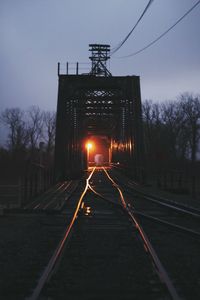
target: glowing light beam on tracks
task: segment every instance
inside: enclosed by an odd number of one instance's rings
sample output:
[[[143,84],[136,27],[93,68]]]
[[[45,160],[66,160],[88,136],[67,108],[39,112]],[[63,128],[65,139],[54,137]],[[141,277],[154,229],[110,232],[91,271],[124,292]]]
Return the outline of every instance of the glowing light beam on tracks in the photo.
[[[102,167],[105,173],[114,186],[119,192],[122,204],[125,209],[135,225],[143,241],[145,249],[147,250],[151,257],[156,269],[161,282],[164,282],[173,300],[181,300],[181,299],[177,293],[166,271],[156,253],[154,249],[144,231],[142,227],[138,222],[133,212],[131,212],[128,206],[125,201],[123,194],[120,188],[117,183],[113,180],[104,167]]]
[[[50,276],[52,271],[56,264],[61,253],[64,248],[64,246],[69,235],[71,231],[73,225],[75,221],[80,207],[83,199],[89,187],[89,181],[91,178],[96,168],[97,167],[94,167],[88,178],[86,180],[86,184],[85,188],[80,197],[75,211],[71,221],[61,241],[50,260],[43,273],[39,280],[38,284],[34,290],[32,295],[27,299],[30,300],[37,300],[42,290],[42,289]]]

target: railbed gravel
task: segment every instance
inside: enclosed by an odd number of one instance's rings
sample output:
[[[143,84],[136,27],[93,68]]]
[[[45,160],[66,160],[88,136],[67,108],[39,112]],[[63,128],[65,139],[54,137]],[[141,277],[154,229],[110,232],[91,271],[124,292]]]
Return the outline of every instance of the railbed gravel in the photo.
[[[51,215],[44,215],[16,214],[14,215],[5,215],[0,217],[0,271],[0,299],[5,300],[22,300],[29,296],[36,284],[39,276],[46,265],[62,235],[67,222],[66,216],[62,215],[56,215],[52,217]]]
[[[143,227],[158,254],[160,259],[165,267],[168,271],[169,275],[178,291],[179,295],[186,300],[195,300],[200,299],[200,261],[199,257],[200,251],[200,239],[197,237],[191,236],[188,234],[169,228],[164,225],[152,222],[148,220],[138,217]]]

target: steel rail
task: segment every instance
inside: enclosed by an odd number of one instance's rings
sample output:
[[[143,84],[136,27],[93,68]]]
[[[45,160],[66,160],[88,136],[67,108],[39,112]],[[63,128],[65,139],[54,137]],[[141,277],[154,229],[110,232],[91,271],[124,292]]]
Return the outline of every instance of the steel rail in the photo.
[[[111,203],[112,204],[116,206],[116,205],[120,207],[122,207],[121,203],[119,203],[115,202],[108,198],[104,196],[95,190],[89,185],[89,188],[95,195],[104,200]]]
[[[177,211],[185,214],[188,214],[194,217],[199,218],[200,218],[200,214],[195,213],[191,211],[185,209],[177,206],[175,205],[170,204],[166,203],[162,203],[162,202],[158,200],[148,196],[144,196],[144,198],[149,200],[153,202],[161,205],[166,207]]]
[[[128,212],[129,215],[133,221],[140,234],[145,245],[153,260],[155,266],[158,272],[157,272],[161,282],[164,282],[173,300],[181,300],[170,278],[157,255],[154,249],[146,235],[142,227],[141,227],[133,214],[134,213]]]
[[[56,183],[56,186],[51,188],[43,194],[43,198],[44,196],[46,197],[42,199],[46,199],[44,200],[48,199],[50,193],[56,193],[59,188],[64,185],[64,183],[59,186],[59,182],[57,185]],[[38,202],[40,200],[36,199],[22,208],[25,209],[23,210],[31,208],[31,206]],[[56,188],[56,190],[53,189]]]
[[[69,188],[66,192],[67,194],[64,199],[64,201],[62,201],[62,203],[59,208],[61,210],[63,207],[65,203],[72,195],[78,187],[78,185],[79,181],[75,180],[77,181],[73,181]],[[56,208],[57,210],[57,207]]]
[[[169,209],[176,210],[185,214],[187,214],[193,216],[197,218],[200,218],[200,211],[194,208],[190,207],[188,208],[191,210],[186,209],[186,206],[183,205],[178,203],[175,204],[174,202],[162,197],[155,196],[151,194],[148,194],[133,186],[133,182],[132,184],[129,180],[128,184],[124,184],[133,191],[135,191],[141,195],[143,196],[143,198],[160,205],[161,206],[165,206],[169,208]],[[136,184],[135,182],[134,184]]]
[[[66,192],[67,189],[71,186],[72,182],[72,180],[70,180],[66,186],[65,186],[63,190],[62,189],[58,195],[54,195],[54,198],[43,207],[43,210],[47,209],[50,205],[56,201],[57,199],[56,200],[57,196],[58,196],[62,195],[65,191]]]
[[[126,211],[135,225],[148,251],[157,271],[159,277],[161,281],[162,282],[166,285],[167,289],[173,300],[181,300],[181,299],[177,293],[177,292],[171,281],[171,280],[168,275],[167,272],[163,266],[154,249],[144,231],[142,227],[137,220],[133,213],[126,204],[123,194],[120,188],[116,182],[112,179],[104,167],[102,167],[102,168],[107,176],[113,184],[113,185],[119,192],[122,203],[123,206]]]
[[[128,208],[133,210],[135,214],[136,214],[143,217],[147,218],[156,222],[158,222],[167,226],[169,226],[177,229],[181,231],[183,231],[187,233],[192,234],[198,237],[200,237],[200,232],[195,231],[191,229],[181,226],[177,224],[171,223],[167,221],[163,220],[159,218],[154,217],[148,214],[143,213],[137,210],[135,210],[135,208],[129,204],[127,205],[126,203],[126,205]],[[90,186],[91,191],[104,200],[105,200],[115,205],[119,203],[117,203],[99,193]],[[108,177],[112,182],[114,187],[115,185],[116,187],[116,183],[114,181],[107,172]],[[162,203],[161,204],[162,206]]]
[[[172,203],[173,202],[168,199],[161,197],[159,197],[151,195],[150,196],[145,193],[134,187],[130,187],[130,186],[128,183],[129,188],[134,190],[138,192],[140,194],[146,199],[152,202],[159,204],[159,205],[168,207],[169,209],[176,210],[185,214],[188,214],[193,216],[197,218],[200,218],[200,211],[195,209],[191,209],[194,211],[189,210],[185,208],[183,208],[183,206],[177,203],[176,204]],[[168,203],[171,202],[170,204]]]
[[[57,187],[57,189],[52,191],[50,190],[40,202],[32,208],[34,210],[40,209],[42,210],[46,210],[52,203],[56,202],[58,197],[65,193],[68,188],[70,189],[73,182],[71,179],[70,181],[62,183],[61,185]],[[32,207],[34,202],[33,201],[30,205],[29,210],[30,208],[31,210],[31,205]],[[36,199],[35,202],[37,203],[39,200],[40,199]],[[48,202],[46,201],[51,200]],[[53,198],[52,200],[50,199]]]
[[[135,208],[131,206],[127,205],[128,208],[133,210],[136,215],[144,217],[154,221],[165,225],[171,227],[175,228],[181,231],[183,231],[187,233],[192,234],[198,237],[200,237],[200,232],[198,232],[176,224],[168,222],[159,218],[154,217],[150,215],[143,213],[134,209]],[[95,194],[102,199],[115,205],[120,205],[118,206],[122,207],[122,205],[113,201],[110,199],[104,196],[98,192],[93,188],[89,185],[90,190]]]
[[[59,186],[55,192],[52,193],[54,194],[49,194],[48,197],[46,197],[44,201],[40,202],[35,208],[34,206],[34,209],[38,209],[39,208],[45,210],[45,208],[46,204],[48,208],[49,201],[48,203],[42,203],[46,200],[49,200],[49,197],[57,197],[61,195],[61,194],[65,192],[69,185],[69,184],[71,181],[63,183],[60,187]],[[44,204],[44,208],[43,206]]]
[[[88,189],[89,185],[89,181],[91,178],[96,168],[95,166],[87,179],[86,178],[86,183],[85,188],[80,197],[78,203],[71,221],[65,232],[63,237],[60,242],[54,253],[49,261],[40,278],[37,285],[32,294],[28,299],[29,300],[37,300],[43,288],[54,268],[63,250],[72,228],[76,219],[83,199]]]
[[[134,210],[134,213],[138,215],[139,216],[147,218],[154,221],[165,225],[171,227],[175,228],[181,231],[183,231],[187,233],[192,234],[200,238],[200,232],[198,232],[188,228],[166,221],[159,218],[154,217],[150,215],[143,213],[139,211]]]

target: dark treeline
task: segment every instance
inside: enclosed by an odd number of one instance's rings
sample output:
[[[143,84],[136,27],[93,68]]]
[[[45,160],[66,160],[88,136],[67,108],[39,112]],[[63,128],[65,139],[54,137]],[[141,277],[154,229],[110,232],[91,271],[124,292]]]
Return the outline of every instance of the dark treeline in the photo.
[[[162,186],[162,179],[163,173],[166,179],[167,172],[180,172],[196,179],[199,175],[199,163],[198,159],[200,140],[200,95],[195,95],[186,93],[179,96],[176,100],[172,100],[163,102],[155,102],[151,100],[144,101],[142,105],[143,117],[144,140],[146,163],[145,162],[146,173],[149,178],[157,176],[158,180]],[[14,175],[15,171],[10,172],[11,166],[19,173],[23,173],[25,167],[40,166],[48,167],[53,166],[56,115],[55,112],[43,111],[38,107],[34,106],[25,111],[18,108],[12,108],[6,109],[0,113],[0,126],[6,127],[8,132],[7,137],[6,144],[0,147],[0,157],[1,177],[5,177],[6,171],[9,176]]]
[[[188,160],[192,162],[196,162],[200,137],[200,96],[195,96],[185,93],[179,97],[176,101],[167,101],[163,103],[154,103],[153,101],[149,100],[144,101],[143,106],[143,117],[144,131],[145,147],[148,159],[155,161],[160,160],[166,161],[167,164],[174,164]]]
[[[27,157],[31,160],[35,160],[37,156],[38,150],[39,150],[47,154],[49,159],[54,149],[55,129],[55,112],[47,111],[42,111],[39,107],[33,106],[26,111],[24,111],[19,108],[8,108],[1,112],[0,117],[1,126],[5,126],[8,132],[5,146],[1,146],[1,152],[6,152],[11,156],[20,159]]]
[[[19,184],[21,188],[21,193],[23,194],[22,201],[24,201],[36,195],[47,188],[52,183],[53,177],[54,148],[56,115],[55,112],[47,111],[42,111],[39,107],[33,106],[25,111],[19,108],[8,108],[0,113],[0,125],[7,133],[7,138],[5,144],[0,147],[0,184]]]
[[[200,95],[195,95],[187,93],[184,93],[175,100],[167,101],[160,103],[156,103],[150,100],[144,101],[142,106],[143,110],[144,141],[145,145],[146,159],[147,157],[146,163],[149,176],[151,176],[152,172],[158,176],[158,180],[161,181],[161,177],[164,173],[165,178],[167,173],[171,172],[171,178],[175,175],[177,171],[181,174],[180,172],[185,175],[189,176],[195,180],[199,175],[199,165],[198,158],[200,142]]]

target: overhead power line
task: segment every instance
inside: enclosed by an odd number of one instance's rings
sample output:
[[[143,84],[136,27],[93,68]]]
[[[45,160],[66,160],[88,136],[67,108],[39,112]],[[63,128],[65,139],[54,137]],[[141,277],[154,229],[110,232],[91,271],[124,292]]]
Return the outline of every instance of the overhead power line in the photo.
[[[154,0],[150,0],[146,6],[143,12],[134,26],[124,39],[124,40],[121,41],[118,46],[117,46],[112,49],[111,50],[111,55],[112,55],[118,51],[123,45],[127,40],[133,32],[143,17],[147,11]]]
[[[197,4],[195,4],[180,18],[170,27],[163,33],[154,40],[148,44],[144,47],[137,51],[128,55],[120,57],[118,58],[126,58],[137,55],[138,54],[142,52],[153,45],[154,44],[158,41],[163,37],[170,31],[179,23],[190,13],[200,4],[200,0],[195,3]]]

